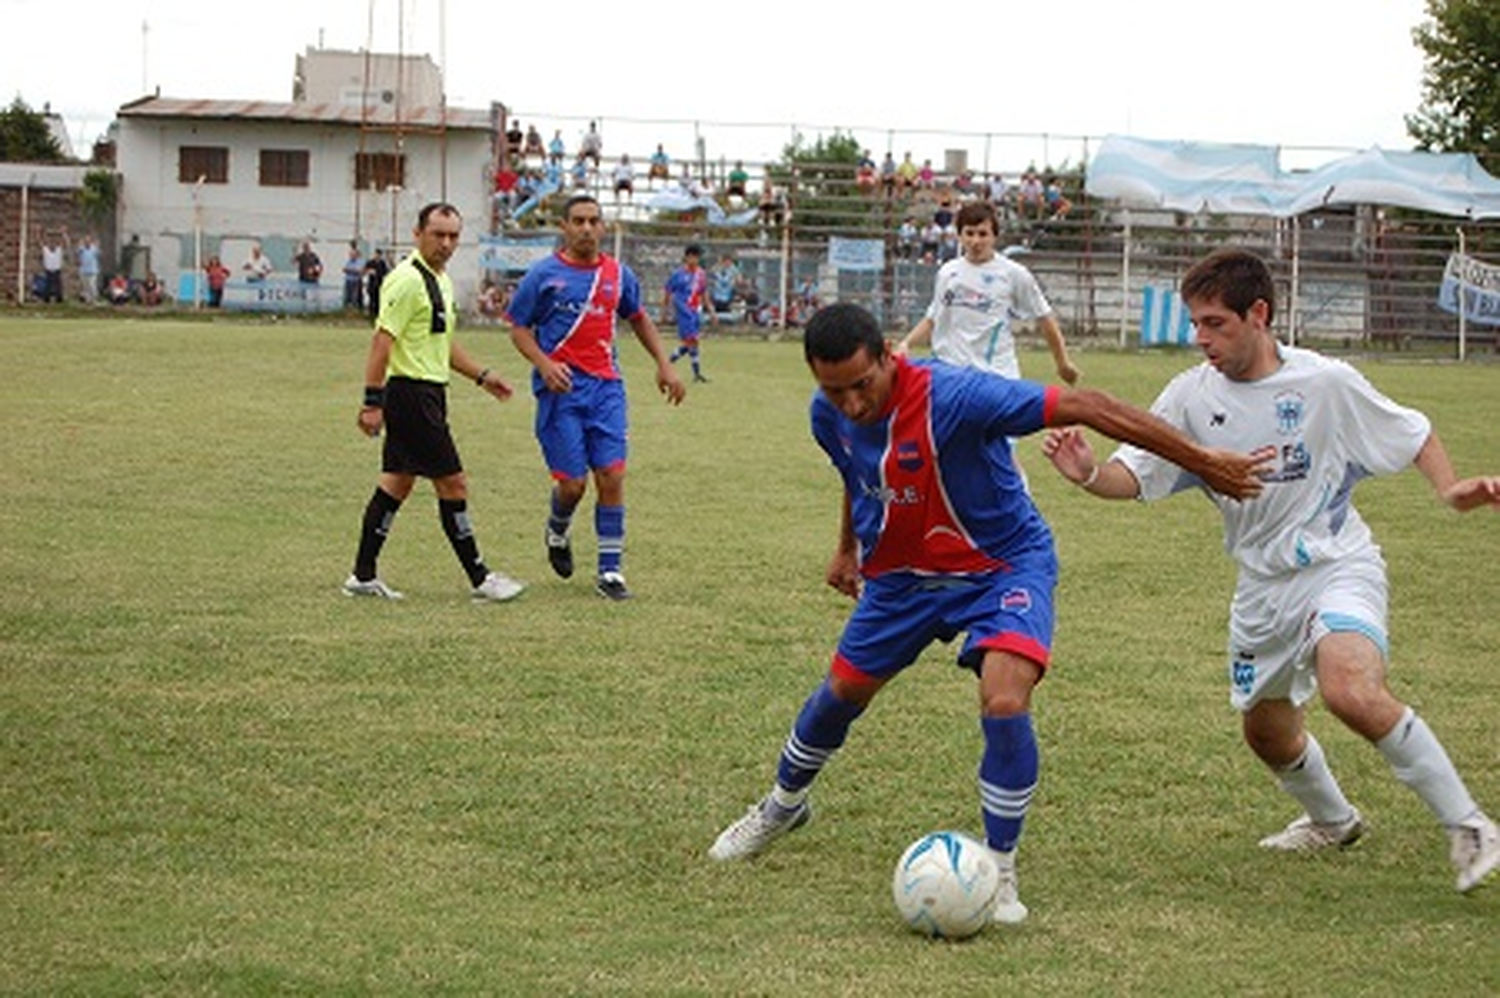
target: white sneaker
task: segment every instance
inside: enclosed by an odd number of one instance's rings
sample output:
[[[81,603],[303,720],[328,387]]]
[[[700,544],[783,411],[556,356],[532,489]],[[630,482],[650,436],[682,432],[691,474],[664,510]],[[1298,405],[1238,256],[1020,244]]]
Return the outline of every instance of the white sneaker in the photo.
[[[1014,851],[1006,853],[991,850],[999,872],[999,879],[991,922],[1012,925],[1022,923],[1028,916],[1028,908],[1019,900],[1019,890]]]
[[[345,594],[352,597],[356,596],[373,597],[391,600],[400,600],[404,598],[402,593],[391,588],[378,577],[368,580],[360,580],[352,574],[343,583],[342,589]]]
[[[1478,887],[1500,867],[1500,829],[1493,820],[1481,814],[1474,819],[1449,830],[1451,841],[1450,858],[1458,873],[1456,885],[1459,892],[1466,893]]]
[[[776,804],[768,797],[751,806],[745,815],[727,827],[718,837],[707,853],[711,858],[720,861],[748,858],[758,853],[777,838],[802,826],[811,818],[811,805],[805,800],[795,808],[787,809]]]
[[[514,599],[525,590],[524,584],[497,571],[490,571],[487,575],[471,592],[475,601],[505,602]]]
[[[1262,848],[1291,852],[1313,852],[1332,847],[1342,848],[1351,845],[1359,839],[1365,830],[1362,817],[1356,809],[1345,822],[1323,824],[1314,822],[1305,814],[1292,822],[1283,830],[1260,840],[1259,844]]]

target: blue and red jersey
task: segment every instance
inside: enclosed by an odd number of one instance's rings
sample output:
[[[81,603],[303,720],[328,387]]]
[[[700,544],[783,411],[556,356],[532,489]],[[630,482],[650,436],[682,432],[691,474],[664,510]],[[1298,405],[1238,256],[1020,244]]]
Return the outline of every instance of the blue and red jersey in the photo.
[[[894,357],[897,366],[891,397],[878,422],[859,425],[847,419],[820,391],[812,401],[812,433],[840,473],[850,497],[853,530],[861,546],[861,573],[868,579],[899,572],[924,576],[974,576],[1003,570],[1025,553],[1052,550],[1052,534],[1027,492],[1007,439],[1043,430],[1056,403],[1058,388],[952,365]]]
[[[513,294],[505,316],[513,325],[534,330],[541,348],[554,360],[566,364],[571,370],[607,380],[620,378],[615,345],[616,317],[632,320],[642,313],[639,281],[629,267],[603,253],[590,265],[570,260],[560,252],[538,262],[529,269]],[[539,395],[545,388],[539,374],[533,371],[533,388]]]
[[[701,267],[690,269],[684,266],[674,271],[663,288],[672,298],[679,336],[687,337],[698,332],[701,324],[701,314],[707,287],[707,274]]]

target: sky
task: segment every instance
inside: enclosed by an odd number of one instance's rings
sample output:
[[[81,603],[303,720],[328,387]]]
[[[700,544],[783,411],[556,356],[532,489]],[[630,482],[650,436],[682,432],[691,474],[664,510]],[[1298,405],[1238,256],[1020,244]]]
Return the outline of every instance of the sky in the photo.
[[[1423,61],[1410,33],[1425,17],[1425,0],[1261,0],[1255,4],[1202,0],[1075,0],[1071,3],[993,0],[986,4],[835,3],[830,0],[758,0],[754,3],[564,0],[549,4],[480,0],[262,0],[249,4],[168,0],[0,0],[0,97],[62,114],[76,150],[84,155],[121,105],[149,92],[171,97],[289,100],[295,58],[311,47],[429,55],[445,69],[449,105],[483,109],[496,100],[548,137],[558,127],[573,145],[590,118],[599,120],[607,159],[622,150],[642,158],[660,141],[675,158],[691,156],[700,142],[708,159],[774,160],[791,140],[849,132],[879,157],[888,149],[943,165],[949,150],[961,150],[970,168],[998,170],[1080,162],[1103,135],[1281,145],[1283,166],[1308,166],[1367,147],[1410,148],[1403,119],[1420,105]]]

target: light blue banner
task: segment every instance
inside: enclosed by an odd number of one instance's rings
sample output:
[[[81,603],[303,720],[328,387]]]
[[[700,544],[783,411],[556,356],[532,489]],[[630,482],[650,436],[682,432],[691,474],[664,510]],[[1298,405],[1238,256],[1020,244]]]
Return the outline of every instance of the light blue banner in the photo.
[[[1500,325],[1500,267],[1487,264],[1465,254],[1454,253],[1449,257],[1439,291],[1438,304],[1442,310],[1458,315],[1460,294],[1462,294],[1463,313],[1467,321],[1487,325]]]

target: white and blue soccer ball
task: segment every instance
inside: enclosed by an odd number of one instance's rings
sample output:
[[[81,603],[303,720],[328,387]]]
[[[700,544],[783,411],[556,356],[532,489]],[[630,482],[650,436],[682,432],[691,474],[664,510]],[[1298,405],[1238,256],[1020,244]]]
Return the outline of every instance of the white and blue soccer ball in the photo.
[[[990,920],[999,883],[999,869],[988,847],[968,836],[954,831],[937,831],[922,836],[906,848],[896,865],[893,880],[894,903],[901,918],[913,931],[932,938],[963,939],[978,933]]]

